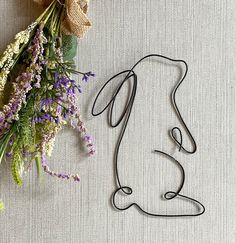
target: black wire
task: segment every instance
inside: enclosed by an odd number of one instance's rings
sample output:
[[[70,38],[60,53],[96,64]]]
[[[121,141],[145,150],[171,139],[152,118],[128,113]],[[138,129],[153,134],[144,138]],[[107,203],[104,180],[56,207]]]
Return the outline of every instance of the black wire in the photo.
[[[205,212],[205,208],[203,204],[196,200],[190,197],[180,194],[185,182],[185,174],[183,166],[174,158],[170,155],[162,151],[155,150],[155,152],[163,155],[175,162],[175,163],[179,168],[181,170],[182,178],[179,188],[176,192],[169,191],[164,194],[164,199],[169,200],[173,199],[176,197],[188,200],[196,204],[199,208],[199,212],[194,214],[157,214],[151,213],[142,209],[137,203],[133,203],[123,209],[117,206],[115,201],[117,193],[120,191],[127,195],[131,195],[133,191],[131,187],[126,186],[122,186],[120,179],[118,167],[118,159],[120,147],[123,137],[127,127],[132,110],[136,94],[137,88],[137,75],[134,71],[135,67],[139,64],[144,60],[151,57],[157,57],[165,59],[174,62],[180,63],[184,63],[186,68],[183,76],[178,83],[174,89],[172,93],[172,103],[178,117],[180,121],[184,127],[188,135],[191,139],[193,146],[193,150],[189,151],[182,146],[183,139],[181,129],[175,126],[170,132],[172,138],[179,147],[179,150],[182,150],[190,154],[195,153],[197,148],[196,143],[191,133],[183,119],[177,105],[175,96],[178,89],[186,77],[188,71],[188,67],[187,63],[183,60],[178,60],[167,57],[162,55],[154,54],[150,54],[140,59],[130,70],[126,70],[119,73],[115,75],[106,82],[102,87],[98,93],[94,101],[92,108],[92,116],[99,116],[109,108],[108,115],[108,121],[110,126],[114,128],[118,126],[124,120],[120,135],[119,135],[114,155],[115,169],[115,174],[116,180],[118,187],[115,191],[112,196],[112,202],[114,207],[118,210],[123,211],[128,209],[133,206],[145,214],[152,216],[169,217],[197,216],[201,215]],[[114,79],[123,74],[127,74],[123,80],[114,93],[112,97],[108,103],[100,112],[96,113],[94,111],[97,101],[100,95],[107,85]],[[132,80],[133,84],[131,94],[129,94],[128,100],[124,109],[120,117],[116,123],[113,123],[113,110],[116,99],[121,89],[127,80]],[[176,131],[178,131],[180,136],[180,142],[176,136]]]

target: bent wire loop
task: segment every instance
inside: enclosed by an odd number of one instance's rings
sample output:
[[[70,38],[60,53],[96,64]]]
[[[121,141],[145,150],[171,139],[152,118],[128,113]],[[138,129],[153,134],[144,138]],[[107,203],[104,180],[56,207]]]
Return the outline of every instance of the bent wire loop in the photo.
[[[98,93],[94,101],[92,108],[92,116],[99,116],[108,109],[108,121],[109,125],[113,128],[118,127],[123,120],[123,125],[120,132],[116,146],[114,155],[115,171],[115,175],[117,184],[117,188],[114,192],[112,196],[112,202],[114,207],[118,210],[123,211],[128,209],[133,206],[145,214],[152,216],[165,217],[175,217],[198,216],[202,215],[205,211],[204,205],[197,200],[187,196],[180,194],[185,182],[185,172],[183,166],[175,158],[168,154],[164,152],[159,150],[154,151],[166,157],[174,162],[178,166],[180,170],[182,175],[182,179],[177,191],[169,191],[164,194],[164,198],[167,200],[171,200],[177,197],[187,200],[195,204],[199,209],[197,213],[181,214],[158,214],[149,212],[140,207],[137,203],[133,203],[123,208],[117,206],[116,201],[116,197],[117,193],[121,191],[126,195],[131,195],[133,192],[132,188],[128,186],[123,186],[120,179],[118,165],[118,159],[120,147],[125,132],[127,127],[132,110],[134,102],[136,96],[138,77],[134,70],[143,60],[153,57],[166,59],[166,60],[177,63],[181,63],[185,65],[185,70],[184,74],[173,90],[171,96],[173,107],[175,111],[187,134],[191,140],[193,146],[193,150],[188,150],[183,147],[183,138],[181,129],[177,127],[172,128],[170,132],[171,137],[175,143],[179,146],[179,151],[183,151],[187,153],[192,154],[196,152],[197,148],[196,143],[181,114],[176,102],[176,93],[178,89],[187,76],[188,68],[187,63],[183,60],[173,59],[162,55],[156,54],[150,54],[140,59],[130,70],[126,70],[119,73],[115,75],[106,82],[102,87]],[[125,75],[125,77],[112,96],[112,97],[105,107],[100,111],[96,113],[94,110],[98,99],[102,92],[110,82],[121,75]],[[124,110],[119,118],[117,122],[113,122],[114,109],[114,105],[117,97],[123,86],[128,80],[132,80],[133,83],[132,88],[125,106]],[[175,133],[178,132],[180,137],[179,141]]]

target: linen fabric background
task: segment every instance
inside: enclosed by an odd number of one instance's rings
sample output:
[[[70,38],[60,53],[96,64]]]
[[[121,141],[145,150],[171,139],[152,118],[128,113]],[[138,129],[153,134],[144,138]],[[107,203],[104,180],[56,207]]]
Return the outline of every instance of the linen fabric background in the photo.
[[[111,243],[153,243],[183,243],[231,243],[236,242],[236,111],[235,107],[236,69],[236,2],[232,0],[213,0],[205,1],[183,0],[128,0],[92,0],[90,4],[89,17],[94,25],[84,39],[80,40],[77,61],[80,70],[96,72],[96,78],[83,86],[84,92],[79,98],[81,111],[88,127],[96,142],[97,154],[93,159],[81,156],[79,137],[73,131],[65,129],[58,137],[53,155],[49,162],[54,170],[73,172],[80,172],[81,183],[62,181],[46,175],[38,182],[35,168],[25,175],[24,186],[17,189],[10,175],[9,162],[3,162],[0,168],[0,196],[6,204],[6,210],[0,214],[0,242],[5,243],[50,242]],[[153,59],[142,63],[137,71],[138,77],[138,90],[133,111],[120,153],[119,167],[123,184],[133,187],[134,192],[132,196],[119,198],[120,205],[126,205],[131,202],[136,201],[147,210],[159,213],[195,212],[196,208],[190,203],[176,199],[169,202],[164,201],[161,196],[168,190],[175,190],[180,182],[180,172],[172,162],[162,156],[152,153],[155,148],[168,152],[179,160],[186,170],[186,183],[183,189],[183,194],[196,198],[206,206],[206,212],[202,217],[166,219],[145,216],[133,208],[125,212],[117,212],[111,207],[110,197],[115,188],[114,179],[113,154],[119,130],[108,128],[106,113],[97,119],[90,115],[91,106],[96,93],[104,82],[117,72],[130,68],[138,59],[149,53],[159,53],[174,58],[185,59],[189,65],[189,73],[186,80],[178,91],[176,99],[183,116],[198,144],[198,152],[193,155],[180,154],[168,134],[168,130],[177,125],[182,128],[170,104],[170,94],[181,73],[181,66]],[[23,29],[41,13],[42,9],[30,0],[0,0],[0,50],[3,51],[5,47],[13,38],[16,33]],[[128,89],[128,85],[123,90],[116,104],[116,119],[122,109]],[[184,132],[184,146],[191,148],[189,139]],[[120,80],[115,80],[108,90],[113,91]],[[109,93],[99,103],[107,103]]]

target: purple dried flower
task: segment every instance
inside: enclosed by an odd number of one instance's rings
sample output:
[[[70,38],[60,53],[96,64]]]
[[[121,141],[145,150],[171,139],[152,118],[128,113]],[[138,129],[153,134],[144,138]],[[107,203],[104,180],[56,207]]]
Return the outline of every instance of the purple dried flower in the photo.
[[[47,99],[42,99],[40,103],[41,103],[41,109],[44,107],[48,107],[54,103],[54,100],[51,98],[45,98]]]
[[[50,117],[50,114],[44,113],[46,114],[43,114],[42,118],[45,119],[50,119],[51,115]]]
[[[75,88],[73,87],[71,87],[67,89],[67,94],[74,95],[75,93]]]
[[[11,158],[12,157],[12,153],[11,152],[7,152],[6,155],[7,158]]]
[[[90,71],[91,72],[84,73],[82,80],[83,81],[87,82],[90,76],[91,77],[95,77],[95,74]]]

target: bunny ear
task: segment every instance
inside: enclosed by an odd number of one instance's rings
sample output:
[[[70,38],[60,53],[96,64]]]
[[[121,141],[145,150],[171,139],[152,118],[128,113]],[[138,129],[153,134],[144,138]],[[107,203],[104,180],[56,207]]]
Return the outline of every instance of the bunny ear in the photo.
[[[119,117],[118,121],[114,123],[113,120],[113,111],[117,98],[121,91],[124,86],[124,84],[132,78],[133,78],[135,84],[135,80],[137,80],[137,77],[133,70],[125,70],[115,75],[106,82],[102,87],[98,93],[94,101],[92,108],[92,114],[93,116],[97,116],[103,113],[106,109],[110,108],[109,115],[109,122],[110,126],[114,127],[118,126],[123,119],[129,109],[131,104],[133,104],[134,96],[136,92],[135,93],[133,88],[137,86],[133,84],[131,95],[130,92],[129,92],[125,107],[122,113]],[[107,95],[106,94],[106,90],[108,89],[110,93],[109,86],[109,84],[120,76],[122,76],[122,80],[116,88],[112,94],[111,98]],[[108,100],[103,108],[96,112],[95,111],[95,107],[99,106],[97,104],[100,99],[109,97]],[[123,75],[126,74],[124,79]]]

